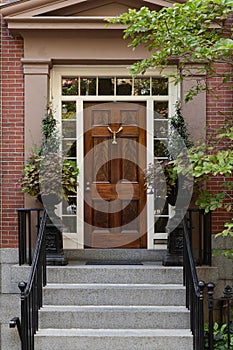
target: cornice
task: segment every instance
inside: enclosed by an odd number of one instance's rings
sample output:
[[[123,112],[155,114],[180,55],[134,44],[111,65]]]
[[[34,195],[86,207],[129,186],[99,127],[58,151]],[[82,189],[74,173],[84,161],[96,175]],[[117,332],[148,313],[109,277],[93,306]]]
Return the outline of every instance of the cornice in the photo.
[[[9,29],[14,31],[31,30],[36,30],[40,29],[47,30],[62,30],[66,29],[69,30],[80,29],[108,29],[121,30],[125,28],[125,26],[121,26],[114,24],[107,24],[106,19],[111,17],[51,17],[48,16],[44,17],[14,17],[16,18],[9,17],[5,17],[8,24]]]

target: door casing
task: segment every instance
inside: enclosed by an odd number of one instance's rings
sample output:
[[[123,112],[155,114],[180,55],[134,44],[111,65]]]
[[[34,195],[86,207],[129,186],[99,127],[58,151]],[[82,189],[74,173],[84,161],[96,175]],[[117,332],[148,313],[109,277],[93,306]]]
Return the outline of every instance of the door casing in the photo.
[[[84,197],[85,201],[84,208],[84,225],[85,229],[84,236],[84,246],[91,248],[146,248],[147,241],[146,234],[146,196],[144,176],[144,170],[146,166],[146,112],[145,103],[120,102],[98,103],[84,103],[84,176],[85,182]]]

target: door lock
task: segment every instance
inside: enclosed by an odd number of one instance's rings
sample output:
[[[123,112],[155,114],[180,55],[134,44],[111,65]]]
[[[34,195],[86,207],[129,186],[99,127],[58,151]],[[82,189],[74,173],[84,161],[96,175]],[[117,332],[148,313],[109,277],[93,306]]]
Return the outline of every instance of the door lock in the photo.
[[[90,184],[90,182],[86,182],[86,186],[85,191],[87,192],[91,191]]]

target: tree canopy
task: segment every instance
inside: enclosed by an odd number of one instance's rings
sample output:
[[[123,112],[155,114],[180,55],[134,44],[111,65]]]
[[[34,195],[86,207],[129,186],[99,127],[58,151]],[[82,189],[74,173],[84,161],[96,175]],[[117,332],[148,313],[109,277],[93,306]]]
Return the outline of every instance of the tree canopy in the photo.
[[[179,74],[174,73],[174,79],[178,82],[182,80],[185,76],[190,74],[188,69],[188,65],[195,64],[195,68],[202,73],[207,71],[210,76],[216,73],[216,63],[226,63],[233,67],[232,55],[233,51],[233,30],[230,25],[226,25],[227,18],[233,13],[233,0],[189,0],[185,3],[181,4],[175,3],[173,7],[163,8],[159,11],[150,11],[147,7],[143,7],[139,10],[131,9],[128,12],[107,21],[124,26],[124,38],[130,40],[129,46],[134,49],[143,44],[151,53],[150,57],[137,62],[131,67],[131,74],[137,74],[144,73],[148,68],[157,67],[162,69],[173,62],[177,65]],[[201,78],[186,97],[187,100],[191,99],[194,95],[207,88],[204,82]],[[228,72],[222,75],[223,82],[227,82],[233,74]]]

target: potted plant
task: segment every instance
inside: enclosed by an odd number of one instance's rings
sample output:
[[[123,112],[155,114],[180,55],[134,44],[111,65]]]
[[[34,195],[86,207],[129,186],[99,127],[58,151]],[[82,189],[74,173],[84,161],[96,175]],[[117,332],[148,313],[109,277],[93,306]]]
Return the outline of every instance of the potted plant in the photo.
[[[42,142],[39,148],[35,145],[33,147],[23,167],[22,176],[20,180],[22,191],[36,198],[41,201],[43,197],[53,195],[59,201],[65,198],[67,201],[70,194],[76,194],[77,183],[77,179],[79,171],[75,162],[69,159],[60,152],[60,145],[61,141],[57,131],[57,122],[53,114],[52,108],[49,106],[46,114],[42,121]]]
[[[193,146],[193,144],[190,138],[181,110],[181,105],[179,101],[177,101],[176,106],[176,112],[174,116],[169,120],[168,142],[168,146],[164,152],[167,159],[155,162],[154,164],[150,164],[145,171],[145,181],[146,187],[152,189],[156,197],[162,198],[167,201],[170,205],[175,206],[177,196],[178,192],[178,185],[181,174],[177,172],[178,167],[176,165],[176,159],[179,158],[179,162],[186,158],[187,160],[187,154],[185,154],[184,149],[188,149]],[[183,185],[187,188],[188,184],[182,181]],[[186,188],[182,188],[183,191]]]
[[[158,159],[145,170],[145,178],[146,186],[153,191],[156,209],[160,214],[167,210],[165,204],[167,203],[173,207],[173,216],[169,218],[165,228],[168,235],[167,253],[163,261],[163,265],[180,265],[182,261],[182,236],[179,224],[182,218],[183,213],[189,202],[192,196],[193,183],[193,179],[190,175],[190,167],[188,154],[188,150],[193,145],[181,112],[181,106],[180,102],[176,102],[176,113],[168,122],[168,142],[167,147],[164,153],[166,159]],[[177,160],[180,165],[180,163],[185,164],[185,168],[182,167],[182,173],[177,165]],[[183,169],[187,170],[186,175]]]
[[[39,147],[34,145],[29,155],[24,164],[22,174],[20,181],[22,191],[36,198],[46,207],[50,220],[47,226],[51,233],[46,233],[46,240],[49,241],[47,252],[47,261],[50,252],[54,256],[50,257],[50,261],[64,264],[64,259],[62,249],[62,239],[61,234],[63,225],[60,219],[55,213],[56,205],[63,200],[69,201],[70,196],[76,194],[78,182],[77,181],[79,171],[75,161],[68,159],[60,150],[61,140],[58,134],[57,127],[57,122],[53,114],[51,106],[49,106],[46,114],[42,121],[42,141]],[[54,254],[55,249],[57,253],[56,258]]]

